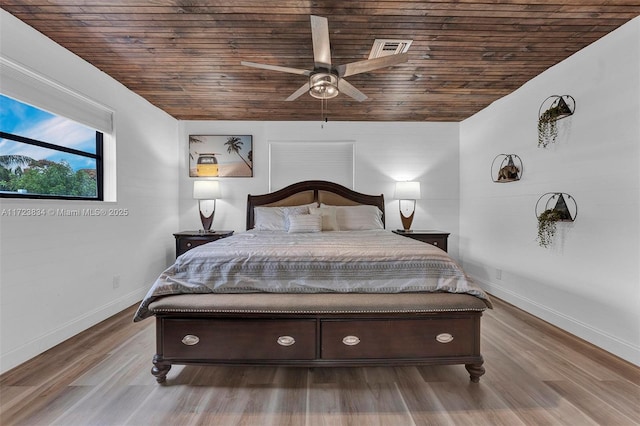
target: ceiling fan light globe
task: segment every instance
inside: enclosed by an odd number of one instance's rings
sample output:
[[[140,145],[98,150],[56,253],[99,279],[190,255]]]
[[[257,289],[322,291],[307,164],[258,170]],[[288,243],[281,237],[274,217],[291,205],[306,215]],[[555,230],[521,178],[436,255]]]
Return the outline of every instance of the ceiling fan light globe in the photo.
[[[338,83],[338,78],[336,75],[328,73],[317,73],[309,77],[309,94],[313,97],[319,99],[330,99],[338,96],[339,92],[337,85]]]

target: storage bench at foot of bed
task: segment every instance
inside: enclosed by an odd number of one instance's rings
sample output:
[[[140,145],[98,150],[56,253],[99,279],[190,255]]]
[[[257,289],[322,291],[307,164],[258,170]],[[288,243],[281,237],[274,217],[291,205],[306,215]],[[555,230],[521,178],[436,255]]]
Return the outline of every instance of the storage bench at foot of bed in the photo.
[[[454,294],[411,295],[407,294],[365,295],[296,295],[297,305],[291,305],[290,295],[257,294],[235,295],[218,295],[208,294],[171,296],[155,302],[151,307],[156,316],[157,338],[157,351],[152,372],[159,383],[164,383],[172,364],[330,366],[465,364],[473,382],[478,382],[484,371],[480,347],[480,318],[485,307],[483,302],[473,296]]]

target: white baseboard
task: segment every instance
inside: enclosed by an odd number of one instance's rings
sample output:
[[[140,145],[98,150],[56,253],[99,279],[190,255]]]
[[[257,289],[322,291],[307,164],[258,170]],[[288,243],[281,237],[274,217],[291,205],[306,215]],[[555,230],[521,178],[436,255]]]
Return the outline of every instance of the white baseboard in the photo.
[[[484,290],[509,303],[582,339],[607,351],[633,364],[640,366],[640,347],[619,339],[574,318],[573,318],[514,292],[509,289],[491,282],[486,281],[474,276],[473,280],[481,286]]]
[[[143,298],[148,288],[140,288],[78,317],[61,325],[55,329],[28,342],[0,356],[0,375],[36,356],[83,331],[138,302]]]

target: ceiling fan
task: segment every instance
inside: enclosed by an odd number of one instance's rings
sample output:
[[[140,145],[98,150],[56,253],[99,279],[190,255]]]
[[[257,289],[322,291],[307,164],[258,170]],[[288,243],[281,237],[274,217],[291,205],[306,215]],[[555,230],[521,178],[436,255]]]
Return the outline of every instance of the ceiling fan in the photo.
[[[355,62],[343,65],[333,66],[331,60],[328,18],[310,15],[312,35],[314,60],[314,70],[307,70],[244,61],[240,63],[245,66],[308,76],[308,81],[285,100],[291,102],[307,92],[316,99],[330,99],[336,97],[341,92],[360,102],[366,100],[367,96],[345,80],[344,77],[367,72],[405,62],[408,60],[408,53],[403,53]]]

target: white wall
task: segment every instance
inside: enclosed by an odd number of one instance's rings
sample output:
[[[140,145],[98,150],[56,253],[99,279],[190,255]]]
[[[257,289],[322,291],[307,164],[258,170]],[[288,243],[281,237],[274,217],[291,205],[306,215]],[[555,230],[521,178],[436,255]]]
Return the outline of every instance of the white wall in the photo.
[[[0,9],[1,52],[3,56],[115,110],[117,178],[117,202],[111,203],[40,200],[24,200],[0,199],[0,209],[34,208],[45,209],[120,208],[129,210],[126,217],[68,217],[52,215],[33,217],[0,216],[0,347],[0,371],[4,372],[73,335],[139,301],[158,274],[174,257],[174,244],[167,237],[178,228],[177,178],[178,168],[178,122],[108,76]],[[119,288],[113,288],[114,277],[119,277]]]
[[[458,248],[458,216],[459,200],[458,141],[459,123],[394,123],[330,122],[321,127],[321,122],[237,122],[229,121],[217,122],[190,121],[181,123],[180,152],[180,230],[195,230],[201,227],[196,201],[191,198],[193,178],[188,178],[188,134],[232,135],[236,134],[253,135],[254,178],[220,178],[223,199],[218,201],[213,228],[244,231],[246,222],[246,194],[260,194],[269,192],[269,174],[268,145],[270,141],[300,141],[304,143],[316,141],[355,141],[355,190],[366,193],[377,194],[383,193],[386,201],[386,229],[401,228],[397,199],[392,198],[396,180],[417,180],[421,181],[422,199],[418,201],[412,229],[438,229],[450,232],[449,251],[455,258]],[[277,173],[286,173],[285,169]]]
[[[636,19],[536,77],[515,92],[461,123],[460,132],[461,207],[460,224],[461,243],[460,250],[464,268],[492,293],[625,359],[640,364],[640,19]],[[571,224],[560,224],[555,245],[547,250],[536,244],[535,204],[540,196],[549,191],[567,192],[575,198],[579,209],[577,220]],[[537,116],[539,107],[546,96],[568,94],[576,99],[577,106],[575,115],[560,122],[560,133],[556,143],[545,149],[537,148]],[[523,179],[518,183],[496,184],[491,181],[489,172],[493,158],[500,153],[517,153],[524,162]]]

